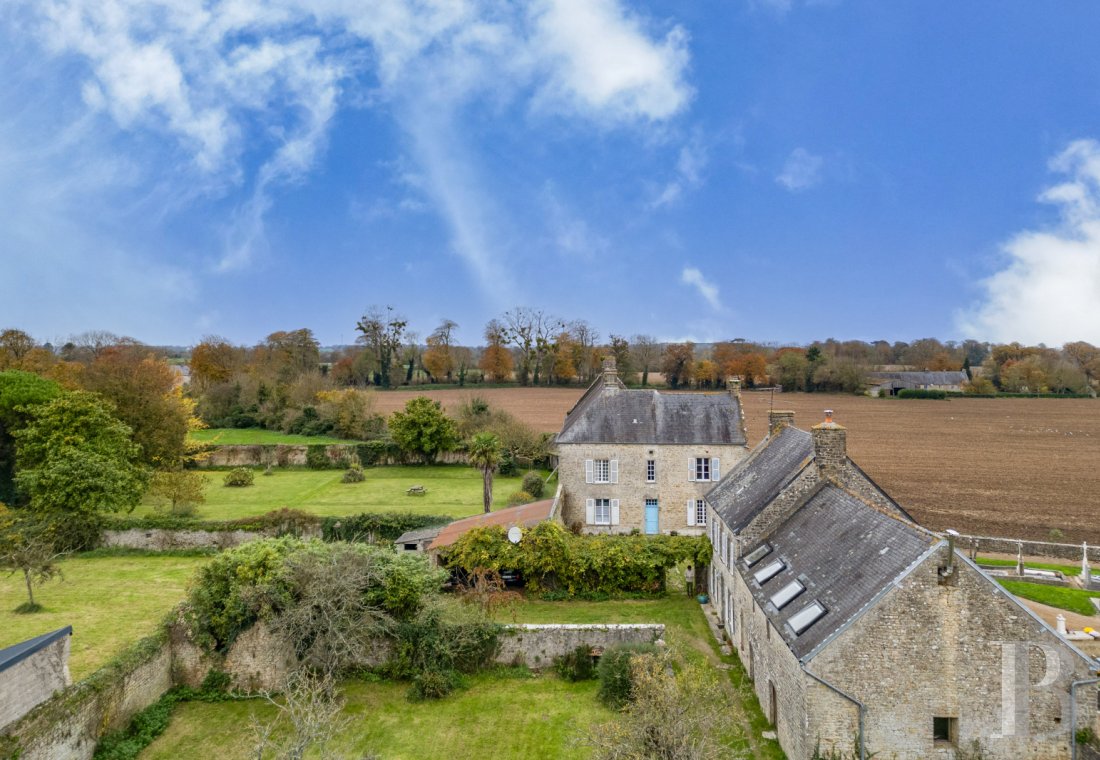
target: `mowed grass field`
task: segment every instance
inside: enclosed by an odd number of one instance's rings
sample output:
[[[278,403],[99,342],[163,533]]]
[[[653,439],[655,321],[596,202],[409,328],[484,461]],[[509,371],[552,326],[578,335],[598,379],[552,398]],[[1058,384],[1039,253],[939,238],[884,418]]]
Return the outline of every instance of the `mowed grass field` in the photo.
[[[354,757],[373,750],[389,760],[507,760],[585,758],[591,755],[582,740],[585,732],[615,716],[596,699],[597,682],[568,683],[549,672],[518,678],[513,670],[481,674],[471,679],[470,686],[436,702],[409,703],[406,698],[408,684],[351,682],[345,685],[346,715],[352,722],[336,739],[335,747]],[[552,602],[524,601],[501,613],[500,621],[576,623],[603,622],[653,622],[666,624],[666,642],[689,657],[725,663],[729,668],[729,685],[738,731],[731,739],[731,755],[742,749],[747,760],[780,760],[784,756],[775,743],[759,737],[767,725],[735,659],[719,655],[700,606],[687,596],[674,595],[654,600],[595,602]],[[253,716],[264,722],[274,719],[275,709],[260,701],[220,703],[187,703],[177,708],[167,731],[140,756],[144,760],[205,760],[211,747],[217,747],[219,759],[250,758],[253,738],[247,728]]]
[[[750,445],[756,443],[766,434],[768,406],[796,411],[796,425],[806,430],[824,419],[823,410],[834,409],[836,421],[848,428],[848,452],[862,468],[922,524],[937,530],[952,528],[968,533],[1047,540],[1052,529],[1062,530],[1066,542],[1100,542],[1100,520],[1096,519],[1096,494],[1100,488],[1100,399],[989,399],[953,398],[947,401],[879,399],[851,395],[759,392],[745,391],[743,403]],[[452,411],[471,395],[479,395],[543,431],[559,431],[565,415],[584,391],[576,388],[504,388],[432,391],[428,390],[377,392],[376,409],[385,415],[415,395],[428,395]]]
[[[264,475],[257,469],[253,485],[246,487],[227,487],[223,485],[224,471],[202,471],[206,480],[206,502],[198,507],[197,518],[213,520],[228,520],[258,515],[285,507],[307,511],[322,516],[339,516],[366,512],[403,511],[459,517],[482,513],[482,474],[472,467],[457,465],[436,466],[394,466],[366,468],[364,482],[351,484],[341,483],[342,470],[321,470],[274,469],[272,475]],[[494,509],[507,506],[509,496],[521,488],[522,477],[501,477],[494,477]],[[147,501],[134,512],[138,515],[157,514],[153,504]],[[422,485],[427,489],[424,496],[410,496],[405,492],[413,485]],[[556,478],[547,485],[543,498],[551,498],[557,486]]]
[[[329,436],[311,436],[286,434],[281,432],[256,428],[239,429],[231,428],[209,428],[190,432],[189,437],[199,442],[223,445],[269,445],[280,444],[299,445],[356,443],[355,442]]]
[[[168,555],[78,556],[63,559],[60,564],[65,578],[36,587],[34,599],[46,609],[32,614],[15,614],[14,608],[27,600],[22,575],[0,575],[0,649],[72,624],[70,671],[74,682],[86,677],[134,642],[152,632],[167,613],[184,598],[187,582],[198,567],[208,561],[209,557]]]

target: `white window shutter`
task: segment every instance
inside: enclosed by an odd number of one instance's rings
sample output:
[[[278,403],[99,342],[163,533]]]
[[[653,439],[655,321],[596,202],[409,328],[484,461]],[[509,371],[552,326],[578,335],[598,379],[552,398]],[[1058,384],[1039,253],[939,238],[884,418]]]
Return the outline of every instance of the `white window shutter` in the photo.
[[[593,473],[594,469],[594,463],[592,459],[585,459],[585,471],[586,483],[590,484],[593,483],[594,477]]]
[[[619,480],[619,463],[617,459],[611,459],[609,464],[610,474],[610,482],[613,484],[617,484]]]
[[[694,482],[696,479],[696,475],[695,458],[689,458],[689,481]]]
[[[586,524],[594,524],[595,520],[595,499],[586,499]]]
[[[720,481],[720,458],[713,458],[711,462],[711,481]]]
[[[696,523],[695,516],[695,502],[693,499],[689,499],[687,503],[687,524],[690,526],[694,526]]]
[[[613,499],[610,501],[611,517],[611,525],[618,525],[620,521],[620,499]]]

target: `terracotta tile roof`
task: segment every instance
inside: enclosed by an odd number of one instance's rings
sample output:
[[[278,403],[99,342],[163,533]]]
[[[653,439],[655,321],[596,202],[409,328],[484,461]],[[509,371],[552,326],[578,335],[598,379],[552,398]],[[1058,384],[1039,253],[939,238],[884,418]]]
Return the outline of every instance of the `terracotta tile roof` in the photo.
[[[548,499],[462,519],[451,523],[442,530],[428,548],[429,552],[451,545],[467,532],[475,528],[496,525],[500,525],[506,530],[513,526],[528,528],[550,519],[552,515],[554,500]]]

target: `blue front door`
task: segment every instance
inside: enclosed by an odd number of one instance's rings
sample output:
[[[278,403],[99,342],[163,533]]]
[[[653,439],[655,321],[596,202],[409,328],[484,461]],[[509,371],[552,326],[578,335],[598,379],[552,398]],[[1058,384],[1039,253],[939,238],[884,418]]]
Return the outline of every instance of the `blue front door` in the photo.
[[[645,534],[656,534],[659,532],[658,507],[658,501],[655,499],[646,499],[645,504]]]

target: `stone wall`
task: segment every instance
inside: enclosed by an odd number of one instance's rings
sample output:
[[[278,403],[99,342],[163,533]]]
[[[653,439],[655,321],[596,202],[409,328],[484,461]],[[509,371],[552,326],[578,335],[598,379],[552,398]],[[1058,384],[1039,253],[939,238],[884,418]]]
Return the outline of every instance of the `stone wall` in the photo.
[[[1016,555],[1022,543],[1024,555],[1047,557],[1080,563],[1084,547],[1080,544],[1072,544],[1045,542],[993,537],[963,535],[957,539],[957,545],[960,551],[970,552],[976,540],[978,554],[987,553],[1004,553]],[[1100,564],[1100,546],[1088,546],[1089,562]]]
[[[101,546],[126,548],[156,551],[174,549],[203,549],[207,548],[222,549],[230,548],[265,537],[263,532],[238,530],[232,531],[179,530],[155,529],[129,529],[127,530],[104,530],[101,535]]]
[[[665,626],[660,624],[575,624],[520,624],[506,626],[500,638],[500,647],[494,661],[505,665],[519,664],[535,669],[551,667],[556,659],[584,645],[598,650],[625,644],[652,644],[664,638]]]
[[[269,465],[276,467],[306,467],[308,446],[302,445],[254,445],[214,445],[206,457],[199,462],[199,467],[265,467]],[[324,447],[326,455],[335,467],[341,460],[350,460],[356,455],[356,444],[332,444]],[[466,464],[466,455],[461,452],[442,452],[437,458],[438,464]],[[373,464],[382,465],[391,465],[404,464],[403,460],[391,457],[385,457]]]
[[[559,446],[558,459],[559,480],[563,488],[562,519],[567,526],[575,522],[586,523],[586,500],[598,498],[619,499],[619,525],[601,526],[585,524],[586,532],[629,533],[632,529],[645,530],[645,499],[658,499],[659,533],[702,534],[706,527],[690,525],[688,521],[687,500],[702,499],[716,481],[692,481],[689,464],[696,457],[718,458],[720,462],[720,476],[732,470],[748,453],[747,447],[728,445],[666,445],[568,444]],[[604,459],[618,461],[618,482],[605,484],[587,483],[585,461]],[[656,481],[651,483],[646,481],[646,462],[651,459],[656,462]]]
[[[47,700],[56,692],[67,687],[71,682],[68,666],[72,628],[68,628],[53,634],[57,637],[40,648],[31,651],[0,672],[0,730],[15,722],[41,703]]]

